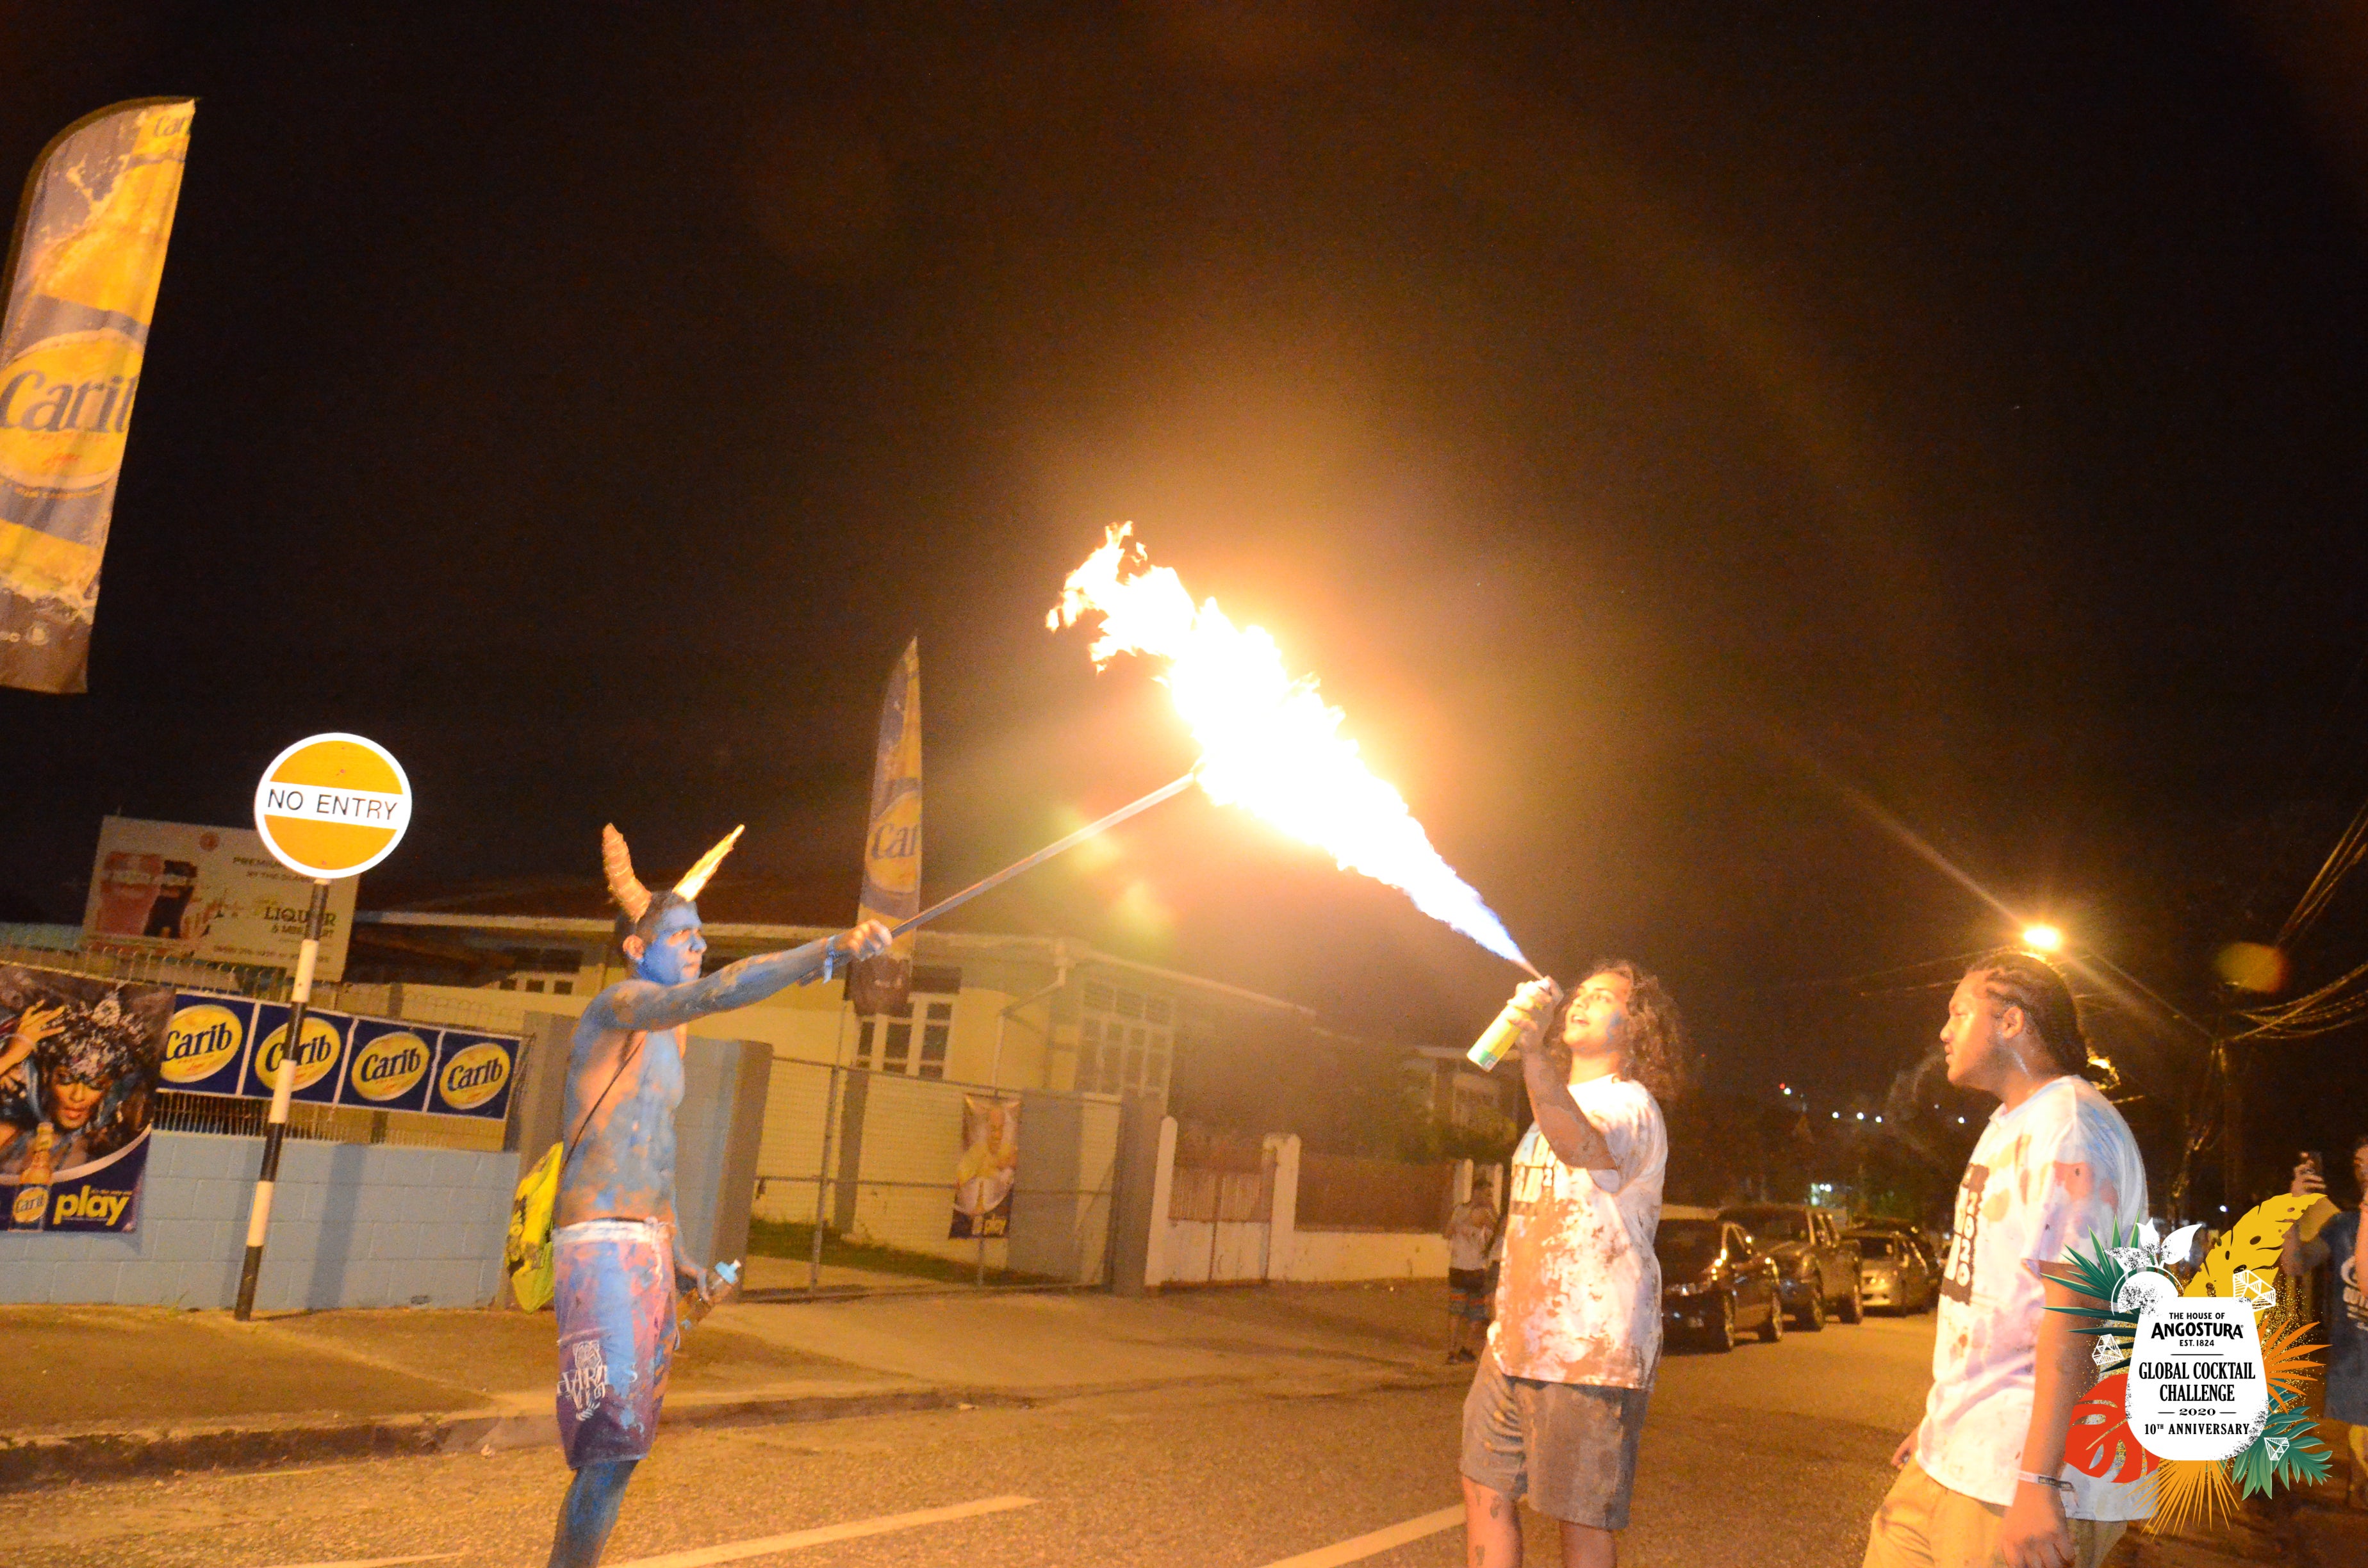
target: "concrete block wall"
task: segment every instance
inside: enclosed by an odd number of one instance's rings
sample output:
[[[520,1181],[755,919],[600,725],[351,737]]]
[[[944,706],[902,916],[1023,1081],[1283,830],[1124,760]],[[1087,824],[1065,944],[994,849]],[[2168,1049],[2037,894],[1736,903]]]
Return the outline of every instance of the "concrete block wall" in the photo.
[[[517,1153],[290,1140],[285,1144],[256,1302],[260,1310],[484,1305],[497,1290],[510,1203],[519,1174]],[[0,1233],[0,1302],[106,1302],[225,1309],[234,1304],[247,1215],[263,1145],[259,1138],[160,1131],[154,1135],[135,1231],[128,1235]]]

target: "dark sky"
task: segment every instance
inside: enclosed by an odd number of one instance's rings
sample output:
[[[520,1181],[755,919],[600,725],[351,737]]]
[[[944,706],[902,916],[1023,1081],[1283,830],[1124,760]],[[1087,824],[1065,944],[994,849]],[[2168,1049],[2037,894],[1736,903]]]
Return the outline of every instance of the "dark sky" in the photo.
[[[372,734],[405,759],[420,800],[410,839],[362,891],[595,874],[597,828],[613,817],[664,875],[736,820],[752,825],[733,872],[825,890],[783,917],[849,918],[878,689],[905,637],[922,638],[930,891],[946,891],[1181,770],[1189,744],[1139,668],[1093,675],[1080,637],[1042,629],[1062,578],[1115,520],[1315,673],[1440,846],[1550,969],[1625,949],[1667,973],[1724,1080],[1878,1090],[1939,1026],[1941,993],[1827,983],[1987,946],[2010,927],[1851,803],[1875,801],[2016,910],[2048,913],[2188,1006],[2204,1006],[2213,945],[2271,929],[2357,800],[2368,324],[2356,124],[2318,112],[2355,98],[2361,40],[2273,8],[1634,6],[1589,16],[1339,2],[1259,6],[1173,1],[1121,6],[19,6],[1,25],[0,170],[25,169],[56,129],[112,98],[188,92],[201,99],[101,596],[87,698],[1,693],[0,894],[74,919],[102,812],[241,823],[257,770],[289,739],[331,727]],[[1188,800],[1002,906],[1133,954],[1308,1001],[1364,1028],[1456,1039],[1478,1029],[1513,971],[1267,829]],[[2176,1033],[2128,1017],[2116,1037],[2143,1072],[2172,1073]]]

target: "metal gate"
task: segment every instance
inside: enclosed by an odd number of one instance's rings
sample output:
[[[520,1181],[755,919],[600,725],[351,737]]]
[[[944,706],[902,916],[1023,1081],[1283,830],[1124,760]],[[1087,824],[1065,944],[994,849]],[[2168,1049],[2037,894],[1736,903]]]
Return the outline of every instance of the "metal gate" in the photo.
[[[1164,1279],[1170,1285],[1259,1281],[1269,1277],[1276,1165],[1274,1150],[1266,1140],[1185,1126],[1179,1129],[1167,1216]]]

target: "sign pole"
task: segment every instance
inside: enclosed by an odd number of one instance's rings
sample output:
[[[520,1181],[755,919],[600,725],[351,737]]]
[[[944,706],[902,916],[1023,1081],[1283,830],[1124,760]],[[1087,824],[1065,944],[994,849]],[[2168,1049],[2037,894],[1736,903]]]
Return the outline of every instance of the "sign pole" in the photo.
[[[313,886],[293,980],[281,1057],[275,1073],[264,1153],[252,1204],[234,1316],[241,1323],[251,1319],[268,1225],[331,882],[370,870],[395,848],[408,828],[412,789],[400,763],[382,746],[359,735],[335,731],[314,735],[286,747],[266,769],[254,795],[255,822],[265,846],[283,866],[312,880]]]
[[[234,1316],[241,1323],[251,1319],[302,1041],[330,886],[330,878],[315,878],[292,985],[285,1041],[274,1083],[262,1162],[254,1194]]]

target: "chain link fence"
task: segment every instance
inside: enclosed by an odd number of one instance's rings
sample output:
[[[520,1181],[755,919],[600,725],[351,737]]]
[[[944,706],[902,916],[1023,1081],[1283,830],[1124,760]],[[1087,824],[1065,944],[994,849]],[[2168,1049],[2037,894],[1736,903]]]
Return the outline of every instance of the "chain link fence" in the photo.
[[[887,1259],[971,1266],[971,1277],[1095,1286],[1108,1281],[1121,1115],[1116,1096],[972,1085],[774,1057],[759,1155],[754,1212],[759,1220],[804,1227],[892,1256]],[[1008,1233],[985,1238],[953,1237],[956,1201],[965,1153],[964,1101],[995,1098],[1019,1104],[1018,1153]]]

